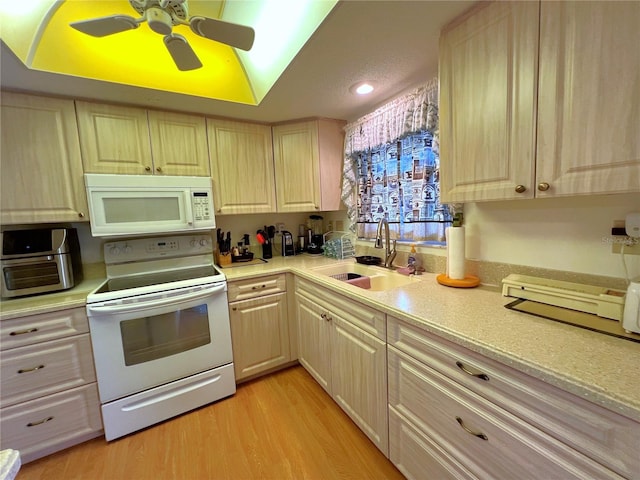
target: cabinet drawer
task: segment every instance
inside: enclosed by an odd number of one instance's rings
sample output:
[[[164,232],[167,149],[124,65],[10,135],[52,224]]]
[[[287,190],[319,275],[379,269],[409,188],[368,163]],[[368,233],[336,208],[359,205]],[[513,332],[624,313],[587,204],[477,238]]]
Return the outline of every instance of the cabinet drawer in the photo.
[[[89,330],[85,308],[74,308],[71,309],[17,318],[0,322],[0,349],[4,350],[56,339],[88,332]]]
[[[21,459],[25,463],[100,435],[102,428],[98,395],[96,384],[92,384],[5,408],[0,409],[0,424],[2,433],[1,448],[12,448],[20,451]]]
[[[461,463],[449,455],[436,443],[407,420],[392,407],[389,407],[389,458],[402,474],[410,480],[422,480],[426,478],[442,480],[460,480],[477,478]]]
[[[0,400],[2,407],[4,407],[96,381],[93,363],[89,334],[84,334],[40,344],[13,349],[0,353],[1,363],[0,370],[2,377],[2,390]]]
[[[617,474],[477,395],[448,378],[390,346],[389,351],[389,404],[397,411],[480,478],[516,478],[521,479],[560,478],[565,479],[604,478],[622,478]]]
[[[228,301],[230,302],[249,299],[265,295],[284,292],[286,291],[286,278],[285,274],[276,275],[235,281],[228,283]]]
[[[390,316],[388,324],[388,343],[510,412],[624,476],[632,476],[640,471],[640,457],[637,453],[637,447],[640,443],[640,424],[518,371],[410,325]]]
[[[351,299],[319,286],[312,282],[300,278],[296,278],[296,293],[310,299],[326,310],[349,320],[354,325],[382,340],[386,340],[386,327],[385,314]]]

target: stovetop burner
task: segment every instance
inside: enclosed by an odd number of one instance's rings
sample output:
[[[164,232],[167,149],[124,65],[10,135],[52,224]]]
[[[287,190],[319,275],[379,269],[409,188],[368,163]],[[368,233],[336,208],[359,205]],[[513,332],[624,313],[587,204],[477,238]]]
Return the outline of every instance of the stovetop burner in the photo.
[[[195,279],[220,275],[216,268],[212,266],[203,266],[199,267],[172,271],[157,272],[118,278],[112,278],[108,280],[93,293],[97,294],[115,292],[137,288]]]
[[[218,282],[226,282],[226,277],[213,265],[213,249],[211,235],[184,235],[176,236],[121,240],[105,243],[104,252],[107,276],[107,280],[87,297],[87,303],[94,303],[183,288]]]

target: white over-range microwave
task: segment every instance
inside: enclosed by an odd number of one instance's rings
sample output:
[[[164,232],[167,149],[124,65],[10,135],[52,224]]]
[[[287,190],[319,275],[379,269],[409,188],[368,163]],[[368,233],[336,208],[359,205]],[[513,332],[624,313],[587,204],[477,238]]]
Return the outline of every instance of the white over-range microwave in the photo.
[[[211,179],[207,177],[127,175],[93,174],[85,174],[85,182],[89,207],[91,231],[94,237],[109,237],[181,232],[215,229],[215,221]]]

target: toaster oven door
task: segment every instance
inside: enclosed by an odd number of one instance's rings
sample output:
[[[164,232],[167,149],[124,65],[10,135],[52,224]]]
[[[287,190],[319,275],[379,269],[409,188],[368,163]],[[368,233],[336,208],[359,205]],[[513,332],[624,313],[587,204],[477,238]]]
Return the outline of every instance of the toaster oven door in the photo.
[[[65,254],[6,260],[1,261],[2,278],[1,289],[2,297],[7,298],[63,290],[74,286],[73,270],[70,255]]]

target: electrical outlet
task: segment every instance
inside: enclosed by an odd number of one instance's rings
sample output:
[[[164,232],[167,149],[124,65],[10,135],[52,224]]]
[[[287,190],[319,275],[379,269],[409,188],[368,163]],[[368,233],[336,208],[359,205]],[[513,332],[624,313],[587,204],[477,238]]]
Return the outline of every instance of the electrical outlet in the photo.
[[[276,223],[276,229],[278,233],[281,233],[285,228],[285,224],[283,223]]]
[[[636,241],[636,245],[624,245],[624,255],[640,255],[640,242]],[[621,251],[623,243],[612,243],[612,253],[619,254]]]

